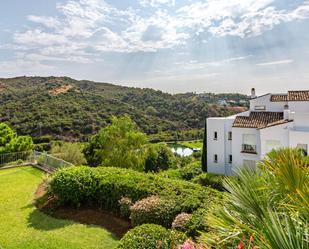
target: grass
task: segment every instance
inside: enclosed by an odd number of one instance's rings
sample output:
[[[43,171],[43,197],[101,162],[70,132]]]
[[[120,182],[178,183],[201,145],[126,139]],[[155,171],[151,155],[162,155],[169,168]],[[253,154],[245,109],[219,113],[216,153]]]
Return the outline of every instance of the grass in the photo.
[[[41,182],[44,175],[41,171],[30,167],[19,168],[0,170],[0,248],[11,249],[15,248],[22,249],[60,249],[64,248],[69,249],[96,249],[115,248],[118,243],[117,239],[110,233],[100,227],[80,224],[72,221],[56,219],[44,214],[37,210],[33,204],[34,193],[39,183]]]
[[[201,140],[197,140],[195,141],[179,141],[178,144],[179,144],[192,149],[202,149],[203,145],[203,142]]]

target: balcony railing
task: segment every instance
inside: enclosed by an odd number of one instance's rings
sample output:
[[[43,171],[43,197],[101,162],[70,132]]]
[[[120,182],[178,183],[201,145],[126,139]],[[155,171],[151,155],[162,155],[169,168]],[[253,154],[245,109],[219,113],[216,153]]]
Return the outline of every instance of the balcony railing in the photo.
[[[255,145],[246,144],[242,144],[242,151],[240,152],[245,153],[257,154],[257,146]]]

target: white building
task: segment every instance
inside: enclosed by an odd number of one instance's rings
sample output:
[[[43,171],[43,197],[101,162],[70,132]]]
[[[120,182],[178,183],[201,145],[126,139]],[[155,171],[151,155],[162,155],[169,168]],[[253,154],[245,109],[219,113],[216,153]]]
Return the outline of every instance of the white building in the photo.
[[[233,116],[222,118],[207,118],[207,156],[208,172],[230,175],[239,167],[245,166],[250,167],[255,167],[257,161],[263,158],[269,152],[274,149],[289,147],[293,148],[298,147],[308,151],[309,137],[309,91],[290,91],[286,94],[267,94],[257,97],[255,95],[255,89],[252,89],[249,111],[244,112]]]

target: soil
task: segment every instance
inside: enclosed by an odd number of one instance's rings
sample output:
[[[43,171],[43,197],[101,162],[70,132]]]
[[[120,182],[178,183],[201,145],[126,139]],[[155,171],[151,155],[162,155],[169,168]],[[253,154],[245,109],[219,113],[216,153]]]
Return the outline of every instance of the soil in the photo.
[[[64,85],[49,91],[49,94],[54,95],[63,94],[61,93],[66,93],[74,87],[71,85]]]
[[[56,218],[72,220],[84,224],[101,226],[113,234],[118,238],[122,238],[125,233],[131,228],[131,223],[128,221],[119,217],[112,213],[107,211],[95,208],[82,207],[78,209],[61,205],[59,205],[56,197],[52,196],[44,197],[46,193],[46,185],[43,181],[38,187],[35,193],[35,198],[36,200],[44,198],[44,202],[37,206],[41,211],[51,216]]]

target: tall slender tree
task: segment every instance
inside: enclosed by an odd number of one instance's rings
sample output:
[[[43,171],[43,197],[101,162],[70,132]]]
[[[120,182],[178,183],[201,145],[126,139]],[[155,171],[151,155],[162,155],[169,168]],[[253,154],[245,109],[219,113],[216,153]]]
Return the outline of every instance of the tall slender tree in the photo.
[[[201,160],[202,164],[202,170],[205,172],[207,172],[207,138],[206,121],[205,119],[204,135],[203,141],[202,156]]]

